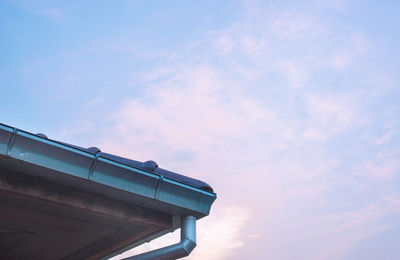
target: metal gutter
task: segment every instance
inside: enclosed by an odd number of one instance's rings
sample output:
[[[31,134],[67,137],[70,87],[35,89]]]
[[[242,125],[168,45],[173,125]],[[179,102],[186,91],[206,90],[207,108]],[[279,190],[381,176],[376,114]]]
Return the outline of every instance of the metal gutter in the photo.
[[[125,258],[122,260],[172,260],[188,256],[193,250],[196,246],[196,218],[193,216],[183,216],[181,220],[181,241],[176,244],[151,251],[131,257]]]
[[[99,192],[111,197],[119,198],[144,207],[156,209],[176,215],[193,215],[198,218],[208,215],[212,204],[216,198],[215,194],[148,171],[120,163],[89,152],[12,127],[0,124],[0,167],[18,168],[22,171],[34,175],[41,176],[47,179],[73,185],[78,185],[90,191]]]

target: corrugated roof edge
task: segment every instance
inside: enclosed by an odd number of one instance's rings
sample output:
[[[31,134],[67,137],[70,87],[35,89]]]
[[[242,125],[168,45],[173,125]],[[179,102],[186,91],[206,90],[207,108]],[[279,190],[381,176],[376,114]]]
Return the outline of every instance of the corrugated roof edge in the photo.
[[[211,186],[208,184],[202,181],[160,168],[158,166],[156,162],[152,161],[141,162],[130,159],[107,153],[102,152],[99,148],[95,147],[84,148],[79,146],[74,145],[51,139],[42,133],[34,134],[27,131],[23,130],[1,123],[0,122],[0,126],[6,127],[23,132],[33,135],[36,135],[37,137],[61,144],[83,151],[87,153],[123,164],[132,167],[155,174],[159,176],[162,176],[187,185],[215,194]]]

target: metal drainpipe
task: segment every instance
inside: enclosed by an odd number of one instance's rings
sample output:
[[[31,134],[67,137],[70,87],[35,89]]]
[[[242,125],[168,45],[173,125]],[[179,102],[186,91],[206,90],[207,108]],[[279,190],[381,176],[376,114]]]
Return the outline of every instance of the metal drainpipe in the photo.
[[[193,250],[196,246],[196,218],[193,216],[183,216],[181,219],[181,241],[176,244],[151,251],[134,256],[122,259],[125,260],[172,260],[184,257],[189,255]]]

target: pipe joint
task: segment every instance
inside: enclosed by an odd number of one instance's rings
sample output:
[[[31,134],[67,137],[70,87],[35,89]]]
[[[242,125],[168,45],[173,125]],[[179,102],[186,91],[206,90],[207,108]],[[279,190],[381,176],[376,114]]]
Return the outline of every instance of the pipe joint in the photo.
[[[196,218],[193,216],[183,216],[181,219],[181,241],[176,244],[151,251],[141,254],[123,259],[124,260],[173,260],[187,256],[191,253],[196,246]]]

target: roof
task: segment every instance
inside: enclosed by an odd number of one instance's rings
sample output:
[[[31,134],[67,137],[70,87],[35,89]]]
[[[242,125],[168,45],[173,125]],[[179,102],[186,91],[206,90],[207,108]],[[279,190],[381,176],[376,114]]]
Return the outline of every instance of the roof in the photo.
[[[199,219],[208,215],[216,196],[211,187],[205,182],[160,168],[154,161],[141,162],[102,152],[96,147],[85,148],[49,139],[42,134],[34,134],[0,123],[0,197],[4,203],[0,204],[0,255],[9,258],[23,258],[28,256],[32,259],[60,258],[71,259],[96,259],[108,257],[117,254],[179,228],[181,215],[191,215]]]
[[[94,155],[98,157],[104,158],[126,165],[140,169],[146,171],[180,182],[206,191],[213,192],[212,187],[208,184],[202,181],[179,174],[174,172],[159,168],[157,163],[152,160],[141,162],[134,160],[111,154],[103,152],[97,147],[93,147],[85,148],[78,146],[53,140],[52,141],[60,143],[68,146],[74,148],[87,152]],[[35,135],[41,138],[49,139],[44,133],[39,133]]]

